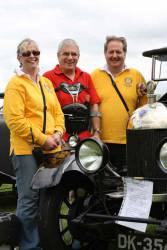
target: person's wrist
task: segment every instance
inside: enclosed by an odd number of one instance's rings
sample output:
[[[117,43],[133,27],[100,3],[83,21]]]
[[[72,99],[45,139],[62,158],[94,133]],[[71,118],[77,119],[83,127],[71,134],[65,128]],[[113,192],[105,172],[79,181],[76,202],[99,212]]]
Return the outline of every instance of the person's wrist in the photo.
[[[61,138],[62,136],[63,135],[61,131],[55,131],[55,133],[57,133]]]
[[[101,130],[98,128],[94,129],[93,128],[94,133],[96,133],[101,134]]]

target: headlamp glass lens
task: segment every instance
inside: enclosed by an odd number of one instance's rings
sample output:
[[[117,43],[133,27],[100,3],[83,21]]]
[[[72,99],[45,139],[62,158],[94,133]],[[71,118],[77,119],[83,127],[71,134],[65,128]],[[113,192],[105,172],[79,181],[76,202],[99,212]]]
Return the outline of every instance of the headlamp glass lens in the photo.
[[[167,169],[167,142],[165,143],[164,143],[160,150],[160,161],[162,166],[166,171]]]
[[[95,141],[92,140],[88,141],[90,140],[86,141],[82,144],[79,151],[79,159],[82,166],[86,172],[90,172],[91,173],[95,172],[101,167],[103,159],[103,153],[102,149],[99,144]]]
[[[70,136],[69,141],[68,140],[69,145],[73,148],[74,146],[75,148],[78,142],[78,137],[74,135],[75,136]]]

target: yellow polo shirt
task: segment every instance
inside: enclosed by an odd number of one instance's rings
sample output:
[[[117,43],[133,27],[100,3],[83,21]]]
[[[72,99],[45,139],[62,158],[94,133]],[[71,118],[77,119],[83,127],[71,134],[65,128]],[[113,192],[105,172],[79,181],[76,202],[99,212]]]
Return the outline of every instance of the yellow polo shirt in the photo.
[[[40,146],[44,144],[45,141],[48,136],[53,134],[55,130],[61,131],[63,134],[65,130],[64,123],[64,116],[57,98],[52,84],[47,78],[43,77],[39,77],[45,96],[47,109],[46,114],[46,130],[45,134],[42,132],[44,115],[43,110],[43,100],[39,83],[35,84],[32,80],[25,75],[14,75],[9,82],[6,88],[5,93],[3,110],[3,114],[5,121],[7,125],[10,130],[11,136],[11,152],[13,151],[17,155],[31,154],[33,146],[31,133],[30,128],[32,129],[34,139],[36,146]],[[60,150],[58,146],[55,151]]]
[[[126,130],[128,122],[129,117],[127,112],[125,108],[116,91],[112,85],[111,80],[108,74],[105,70],[100,69],[96,69],[91,75],[93,81],[97,92],[101,100],[99,109],[102,114],[101,125],[101,138],[105,143],[109,143],[126,144]],[[137,87],[139,83],[144,82],[145,84],[145,80],[140,72],[135,69],[127,69],[122,72],[116,77],[114,79],[120,92],[122,94],[131,114],[138,107],[147,103],[147,96],[139,97],[137,91]]]

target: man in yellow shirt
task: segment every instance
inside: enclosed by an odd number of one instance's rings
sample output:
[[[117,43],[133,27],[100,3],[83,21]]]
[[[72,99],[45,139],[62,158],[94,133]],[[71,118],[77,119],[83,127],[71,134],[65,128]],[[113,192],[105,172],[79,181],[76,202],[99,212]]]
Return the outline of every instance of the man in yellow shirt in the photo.
[[[145,82],[144,78],[140,72],[133,68],[128,68],[125,64],[125,60],[127,49],[127,43],[124,37],[111,36],[106,38],[106,41],[104,45],[104,52],[106,61],[106,65],[102,68],[96,69],[91,75],[96,89],[98,94],[101,99],[100,108],[100,112],[102,113],[101,126],[101,130],[99,130],[100,136],[103,142],[104,142],[108,145],[110,152],[110,160],[113,165],[118,167],[118,171],[122,169],[122,167],[126,165],[126,129],[128,124],[129,118],[132,113],[137,107],[147,103]],[[119,92],[114,88],[113,84],[115,84]],[[120,99],[123,97],[123,100]]]

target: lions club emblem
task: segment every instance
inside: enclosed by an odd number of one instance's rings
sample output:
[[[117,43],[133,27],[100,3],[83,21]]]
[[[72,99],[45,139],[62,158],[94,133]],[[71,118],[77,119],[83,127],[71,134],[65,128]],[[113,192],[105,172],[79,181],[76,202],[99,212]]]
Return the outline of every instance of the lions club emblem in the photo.
[[[124,80],[124,84],[128,87],[130,87],[132,84],[132,78],[130,77],[126,77]]]

